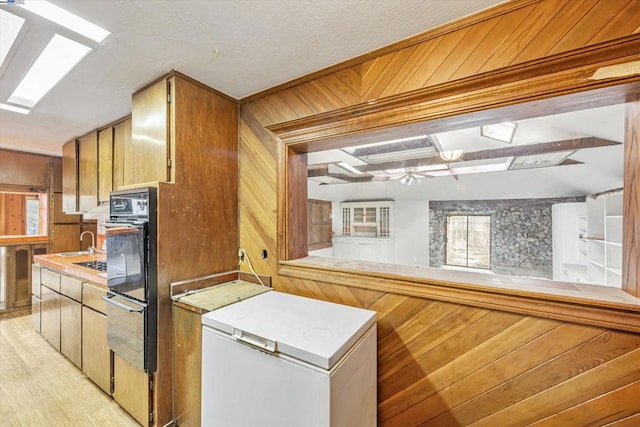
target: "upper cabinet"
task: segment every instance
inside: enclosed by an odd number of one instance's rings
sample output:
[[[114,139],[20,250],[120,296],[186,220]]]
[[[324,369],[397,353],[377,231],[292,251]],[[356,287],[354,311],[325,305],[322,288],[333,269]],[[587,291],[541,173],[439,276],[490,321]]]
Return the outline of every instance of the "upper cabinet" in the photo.
[[[78,150],[79,168],[78,181],[79,211],[85,212],[98,206],[98,133],[94,131],[80,138],[78,145]]]
[[[132,137],[132,121],[130,117],[124,121],[117,124],[113,127],[113,189],[116,190],[124,185],[124,154],[125,146],[130,146]]]
[[[175,77],[169,77],[156,82],[149,86],[135,93],[132,98],[132,137],[128,145],[125,140],[124,159],[124,186],[160,181],[172,181],[172,148],[170,134],[171,127],[170,116],[172,107],[171,100]]]
[[[113,189],[113,165],[114,143],[114,127],[108,127],[98,132],[98,203],[108,202],[110,193]]]
[[[63,195],[62,204],[62,210],[67,213],[78,212],[78,168],[77,145],[77,141],[74,139],[64,144],[62,150],[62,191]]]

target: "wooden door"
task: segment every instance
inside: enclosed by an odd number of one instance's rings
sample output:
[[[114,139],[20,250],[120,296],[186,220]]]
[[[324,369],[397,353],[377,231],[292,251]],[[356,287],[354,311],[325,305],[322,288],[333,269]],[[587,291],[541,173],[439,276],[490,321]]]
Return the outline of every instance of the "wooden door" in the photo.
[[[145,372],[141,371],[121,357],[114,353],[114,370],[113,375],[114,379],[113,392],[114,400],[138,421],[143,426],[149,425],[150,404],[149,377]]]
[[[60,351],[60,295],[46,286],[41,286],[41,335],[58,351]]]
[[[96,207],[98,203],[98,147],[97,132],[92,132],[80,138],[78,147],[79,153],[79,173],[78,180],[79,208],[80,212],[86,212]]]
[[[170,92],[168,80],[164,79],[143,90],[134,94],[132,100],[132,135],[131,142],[125,146],[124,155],[124,185],[130,185],[160,181],[169,181],[169,173],[170,143],[168,135],[169,129],[169,122],[168,118],[169,110],[168,96]]]
[[[308,247],[309,251],[331,247],[332,243],[332,208],[331,201],[319,200],[314,200],[310,199],[308,202]]]
[[[82,310],[82,370],[84,374],[107,394],[111,394],[112,359],[110,350],[107,344],[107,320],[105,315],[83,305]]]
[[[131,147],[132,127],[131,129],[132,121],[130,118],[123,122],[119,123],[114,126],[113,145],[113,189],[117,190],[124,185],[124,153],[125,147]]]
[[[82,306],[79,302],[60,294],[60,351],[72,362],[78,367],[82,368],[82,325],[81,321],[82,313]]]
[[[62,150],[62,195],[63,199],[62,204],[62,208],[64,212],[70,213],[78,211],[78,182],[77,184],[78,175],[77,141],[74,139],[64,144]]]
[[[114,140],[114,129],[110,127],[100,131],[98,135],[98,203],[109,201],[109,195],[113,188],[113,162]]]

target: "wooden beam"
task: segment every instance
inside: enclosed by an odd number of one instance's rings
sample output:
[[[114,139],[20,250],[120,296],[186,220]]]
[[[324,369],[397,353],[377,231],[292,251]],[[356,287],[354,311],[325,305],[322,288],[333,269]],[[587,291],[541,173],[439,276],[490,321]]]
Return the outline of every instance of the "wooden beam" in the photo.
[[[595,137],[584,138],[567,140],[544,143],[507,147],[498,149],[484,150],[466,153],[465,152],[457,162],[480,160],[517,156],[525,156],[582,149],[615,145],[620,143]],[[362,172],[403,168],[426,166],[445,163],[438,155],[425,158],[365,165],[355,167]]]
[[[357,148],[352,155],[356,157],[372,156],[375,155],[386,154],[399,152],[407,150],[416,150],[428,148],[434,148],[429,138],[423,138],[425,139],[392,143],[376,146],[360,148]]]

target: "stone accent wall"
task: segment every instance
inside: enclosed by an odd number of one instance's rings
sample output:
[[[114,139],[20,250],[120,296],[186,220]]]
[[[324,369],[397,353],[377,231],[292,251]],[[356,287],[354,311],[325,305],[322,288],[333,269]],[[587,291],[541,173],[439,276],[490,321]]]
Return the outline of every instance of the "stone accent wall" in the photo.
[[[445,264],[446,242],[446,219],[448,215],[489,215],[491,219],[491,271],[498,274],[545,278],[552,279],[552,219],[551,206],[556,203],[585,201],[585,197],[573,197],[571,198],[534,199],[472,201],[432,201],[429,205],[430,239],[430,257],[429,262],[431,267],[441,267]]]

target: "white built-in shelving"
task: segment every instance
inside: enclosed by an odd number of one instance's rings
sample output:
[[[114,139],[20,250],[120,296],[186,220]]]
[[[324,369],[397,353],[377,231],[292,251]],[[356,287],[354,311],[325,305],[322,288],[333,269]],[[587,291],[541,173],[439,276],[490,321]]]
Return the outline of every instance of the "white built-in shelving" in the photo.
[[[613,287],[620,287],[622,276],[622,229],[623,223],[622,210],[623,200],[622,191],[618,191],[587,198],[587,233],[585,237],[587,241],[587,280]]]
[[[622,190],[601,194],[595,197],[587,197],[586,203],[564,203],[553,206],[554,272],[554,280],[562,280],[581,283],[588,283],[614,287],[620,287],[622,276],[623,222],[622,218]]]

